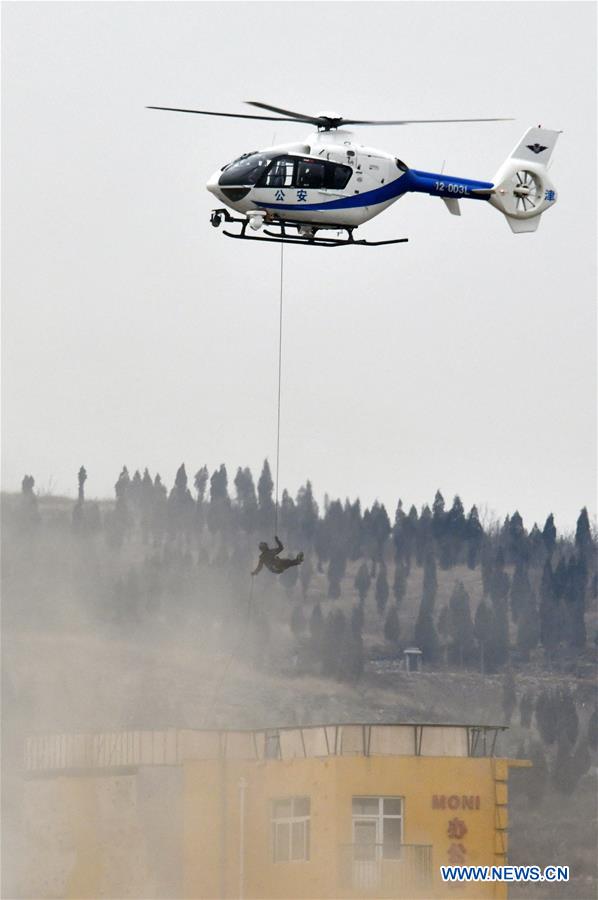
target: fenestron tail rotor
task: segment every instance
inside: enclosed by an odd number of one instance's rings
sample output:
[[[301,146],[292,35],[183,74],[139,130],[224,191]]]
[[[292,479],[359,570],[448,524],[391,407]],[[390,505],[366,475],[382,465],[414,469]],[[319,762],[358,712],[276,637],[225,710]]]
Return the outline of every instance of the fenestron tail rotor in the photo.
[[[543,195],[539,179],[532,172],[525,170],[516,171],[513,177],[513,193],[516,199],[516,210],[526,212],[535,209],[543,201]]]

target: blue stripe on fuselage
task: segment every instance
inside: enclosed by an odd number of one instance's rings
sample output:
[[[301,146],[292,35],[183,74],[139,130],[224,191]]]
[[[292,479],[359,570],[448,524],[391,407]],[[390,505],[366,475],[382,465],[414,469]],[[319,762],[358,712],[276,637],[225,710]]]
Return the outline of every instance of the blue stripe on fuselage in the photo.
[[[390,201],[408,192],[421,192],[443,197],[462,197],[472,199],[488,199],[468,193],[472,190],[483,190],[493,188],[492,183],[430,173],[410,169],[395,180],[379,188],[339,199],[315,204],[302,203],[284,204],[254,200],[258,207],[276,210],[293,210],[297,211],[334,210],[372,206]],[[458,193],[448,189],[448,185],[464,187],[465,193]],[[437,184],[445,187],[436,187]]]

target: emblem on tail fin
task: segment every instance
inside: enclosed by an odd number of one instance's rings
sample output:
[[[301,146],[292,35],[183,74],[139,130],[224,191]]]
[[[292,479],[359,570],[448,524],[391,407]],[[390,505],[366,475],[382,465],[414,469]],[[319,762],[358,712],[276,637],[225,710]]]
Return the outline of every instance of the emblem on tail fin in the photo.
[[[538,154],[547,149],[547,147],[539,144],[540,143],[533,143],[535,144],[526,145],[528,149],[532,151],[533,153]]]

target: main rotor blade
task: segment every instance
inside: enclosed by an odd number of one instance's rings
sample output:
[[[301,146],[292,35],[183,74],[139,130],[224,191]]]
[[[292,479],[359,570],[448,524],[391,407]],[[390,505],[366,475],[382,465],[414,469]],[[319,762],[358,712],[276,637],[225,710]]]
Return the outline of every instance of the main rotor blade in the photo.
[[[289,116],[295,119],[318,125],[322,125],[326,122],[326,118],[298,113],[260,102],[254,101],[244,101],[249,105],[250,105],[273,112],[276,112],[284,116]]]
[[[481,122],[513,121],[513,118],[476,118],[454,119],[398,120],[362,120],[348,119],[342,118],[342,125],[403,125],[414,124],[437,123],[450,123]]]
[[[295,122],[299,120],[293,118],[285,118],[243,114],[235,114],[220,112],[176,108],[157,106],[147,106],[146,108],[151,109],[189,113],[215,116],[228,117],[274,121],[284,121]]]

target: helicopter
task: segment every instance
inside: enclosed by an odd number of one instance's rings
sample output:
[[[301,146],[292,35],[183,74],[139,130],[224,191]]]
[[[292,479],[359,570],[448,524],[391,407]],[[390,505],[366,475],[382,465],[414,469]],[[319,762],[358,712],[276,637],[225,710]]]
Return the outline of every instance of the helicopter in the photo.
[[[303,141],[283,144],[245,153],[215,172],[205,186],[225,206],[212,210],[210,222],[217,229],[223,223],[240,225],[238,232],[224,230],[225,235],[233,238],[329,247],[348,246],[375,246],[407,242],[408,238],[370,241],[353,237],[356,229],[382,212],[407,193],[423,193],[441,198],[451,215],[461,215],[459,200],[485,201],[502,213],[515,234],[536,231],[542,214],[557,201],[557,193],[547,174],[547,167],[560,132],[536,126],[527,130],[490,182],[413,169],[393,154],[355,143],[348,126],[381,126],[414,124],[513,121],[505,118],[389,120],[369,120],[345,118],[335,112],[324,112],[313,115],[299,113],[257,101],[246,101],[248,105],[276,114],[276,116],[150,106],[150,109],[223,117],[299,123],[316,127]]]

